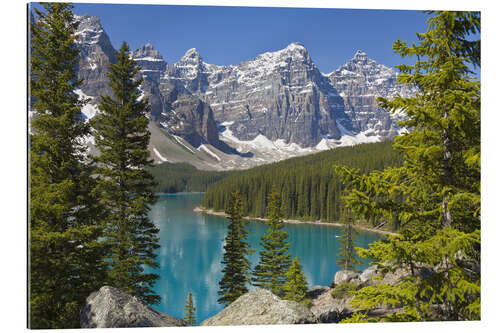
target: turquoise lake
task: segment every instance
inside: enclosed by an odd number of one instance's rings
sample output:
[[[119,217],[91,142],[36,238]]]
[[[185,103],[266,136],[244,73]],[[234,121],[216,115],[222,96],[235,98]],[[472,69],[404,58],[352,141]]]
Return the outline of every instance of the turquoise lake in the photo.
[[[160,195],[157,202],[151,209],[150,216],[159,229],[160,245],[157,261],[161,268],[154,270],[160,276],[155,285],[155,290],[162,299],[160,304],[154,306],[157,310],[179,318],[184,317],[184,307],[188,294],[192,292],[196,310],[196,318],[198,323],[222,310],[224,306],[217,303],[218,283],[222,276],[221,272],[222,268],[223,244],[229,222],[226,218],[194,212],[193,209],[201,203],[204,194],[176,194],[174,195]],[[340,269],[336,264],[340,244],[337,239],[341,232],[341,228],[333,226],[322,226],[307,224],[284,224],[291,243],[290,252],[293,257],[298,256],[310,287],[317,285],[331,285],[335,272]],[[262,222],[250,220],[247,226],[249,230],[248,242],[255,252],[250,258],[253,266],[257,263],[260,249],[260,239],[268,227]],[[384,236],[374,233],[360,231],[356,240],[357,246],[364,247]],[[358,268],[368,267],[367,262]]]

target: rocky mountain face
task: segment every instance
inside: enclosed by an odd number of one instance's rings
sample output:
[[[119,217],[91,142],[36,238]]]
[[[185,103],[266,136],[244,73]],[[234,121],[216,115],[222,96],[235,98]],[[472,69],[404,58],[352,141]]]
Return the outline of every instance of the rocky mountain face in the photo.
[[[140,89],[149,100],[151,107],[150,119],[157,125],[163,128],[171,134],[179,137],[195,147],[200,146],[204,141],[218,147],[221,143],[218,138],[217,126],[214,120],[211,108],[197,97],[191,94],[178,84],[162,83],[161,79],[169,67],[160,54],[151,44],[147,44],[131,52],[131,56],[141,68],[139,78],[143,79]],[[78,78],[83,80],[79,94],[84,98],[90,98],[90,103],[82,110],[87,118],[91,118],[99,112],[96,107],[100,95],[113,94],[107,84],[108,79],[106,75],[110,63],[114,63],[116,50],[112,46],[108,36],[104,31],[98,17],[91,17],[84,15],[75,17],[79,24],[77,31],[77,44],[81,52],[78,68]]]
[[[212,107],[215,119],[220,125],[222,140],[242,150],[258,147],[262,150],[275,151],[276,155],[290,153],[294,156],[344,145],[378,141],[392,138],[400,132],[397,122],[405,115],[391,115],[377,105],[377,96],[392,98],[398,94],[405,96],[415,94],[416,90],[397,83],[396,71],[369,59],[365,52],[358,51],[351,60],[337,70],[327,75],[321,73],[313,62],[306,48],[301,43],[293,43],[281,50],[262,54],[253,59],[234,66],[219,66],[205,63],[196,49],[191,49],[174,65],[166,72],[163,81],[179,83],[192,94],[197,96]]]
[[[79,23],[77,31],[77,45],[80,51],[80,59],[77,70],[78,74],[78,79],[83,80],[81,87],[82,92],[88,96],[96,96],[112,93],[107,84],[107,79],[106,74],[108,70],[109,64],[115,62],[115,50],[112,45],[108,36],[104,31],[99,18],[94,16],[83,15],[74,17]]]
[[[397,83],[397,75],[395,71],[368,58],[367,54],[358,50],[352,59],[335,71],[327,75],[331,83],[343,98],[344,102],[345,112],[349,118],[339,120],[346,127],[350,125],[354,132],[364,132],[369,131],[384,138],[391,138],[398,134],[400,130],[396,122],[402,118],[402,114],[392,115],[377,105],[376,98],[380,96],[387,98],[393,98],[398,94],[404,97],[414,95],[417,91],[416,89]]]
[[[323,137],[340,138],[341,134],[334,121],[339,117],[345,117],[343,100],[325,77],[320,72],[312,61],[308,52],[302,44],[292,43],[285,49],[275,52],[269,52],[235,66],[218,66],[205,63],[195,49],[189,50],[175,66],[173,70],[165,75],[165,80],[180,81],[187,90],[201,98],[213,108],[216,121],[229,123],[228,128],[237,139],[244,141],[252,140],[261,134],[271,141],[282,140],[286,143],[295,143],[303,147],[315,146]]]
[[[351,60],[329,75],[322,74],[312,60],[306,48],[301,43],[293,43],[281,50],[265,53],[237,65],[222,66],[206,63],[196,49],[191,49],[175,64],[169,65],[151,44],[147,44],[130,53],[141,68],[139,77],[143,79],[141,86],[142,98],[148,97],[151,107],[150,118],[154,133],[152,155],[158,162],[186,162],[211,169],[245,168],[282,159],[346,145],[378,141],[393,137],[401,131],[396,122],[404,114],[392,115],[377,106],[376,97],[381,96],[391,98],[398,94],[409,97],[417,90],[397,84],[395,71],[372,60],[362,51],[358,51]],[[99,113],[96,107],[99,95],[112,93],[106,85],[108,65],[115,61],[115,51],[98,17],[76,16],[79,23],[77,44],[82,53],[78,67],[78,77],[84,81],[77,94],[92,101],[82,110],[87,119]],[[168,150],[171,144],[177,145],[188,154],[181,158]]]

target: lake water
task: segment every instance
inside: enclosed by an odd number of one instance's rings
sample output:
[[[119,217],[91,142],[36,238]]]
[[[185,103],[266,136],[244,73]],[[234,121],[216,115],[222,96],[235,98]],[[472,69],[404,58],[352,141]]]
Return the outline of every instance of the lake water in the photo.
[[[187,296],[191,292],[197,309],[196,318],[198,323],[222,310],[224,306],[217,303],[218,283],[222,276],[222,269],[223,243],[227,232],[228,220],[224,217],[201,214],[192,210],[201,203],[203,194],[176,194],[172,195],[160,195],[156,204],[152,207],[150,216],[159,229],[160,247],[157,260],[160,266],[155,272],[160,275],[154,290],[162,297],[161,304],[154,306],[157,310],[179,318],[184,317],[184,307]],[[336,264],[340,244],[336,238],[341,232],[341,228],[332,226],[322,226],[307,224],[285,224],[285,229],[291,242],[290,252],[293,257],[298,256],[310,287],[317,285],[331,285],[335,272],[340,269]],[[253,266],[257,263],[260,239],[268,227],[263,222],[248,221],[249,236],[247,240],[255,252],[250,258]],[[360,231],[356,240],[357,246],[364,247],[382,237],[378,234]],[[368,267],[367,262],[358,268]]]

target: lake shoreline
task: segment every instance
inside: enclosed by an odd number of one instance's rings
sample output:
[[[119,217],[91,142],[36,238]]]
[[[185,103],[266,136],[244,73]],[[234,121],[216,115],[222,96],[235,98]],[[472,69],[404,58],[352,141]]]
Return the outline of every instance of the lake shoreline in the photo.
[[[332,222],[310,221],[305,221],[289,219],[283,219],[283,223],[296,224],[310,224],[315,225],[336,226],[341,227],[345,224]],[[219,211],[215,211],[212,209],[206,209],[198,206],[193,209],[194,212],[224,217],[230,216],[224,212]],[[387,235],[399,235],[398,233],[372,228],[367,227],[363,226],[355,225],[354,228],[375,233]],[[245,216],[244,219],[265,222],[269,219],[264,218]]]

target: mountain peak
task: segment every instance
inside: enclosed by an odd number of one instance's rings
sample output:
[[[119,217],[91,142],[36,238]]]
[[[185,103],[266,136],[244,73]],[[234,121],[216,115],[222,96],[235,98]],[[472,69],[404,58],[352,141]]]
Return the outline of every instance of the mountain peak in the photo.
[[[357,50],[353,58],[354,59],[359,60],[363,60],[368,58],[367,54],[365,52],[361,50]]]
[[[187,50],[183,57],[176,63],[177,68],[178,67],[196,67],[196,68],[202,65],[203,61],[197,49],[196,48],[192,48],[188,50]]]
[[[155,49],[153,45],[149,43],[147,43],[144,45],[132,52],[132,57],[137,60],[163,61],[163,58],[159,51]]]
[[[192,59],[196,58],[200,58],[200,55],[197,49],[195,48],[190,48],[192,49],[187,50],[183,58],[190,58]]]
[[[255,59],[261,61],[263,60],[267,62],[281,62],[285,58],[290,58],[294,60],[304,61],[307,63],[311,63],[311,59],[309,54],[307,50],[304,45],[298,42],[292,42],[286,47],[282,49],[276,51],[264,53],[260,55]]]
[[[73,20],[79,24],[75,33],[78,37],[78,43],[87,45],[99,43],[104,31],[101,22],[100,18],[96,16],[82,15],[81,16],[75,15]]]
[[[290,50],[294,50],[305,51],[303,50],[307,51],[305,47],[302,43],[298,42],[293,42],[289,44],[285,49]]]
[[[97,16],[90,16],[86,14],[84,15],[74,15],[74,21],[80,22],[79,23],[77,31],[94,30],[98,30],[102,29],[101,19]]]

